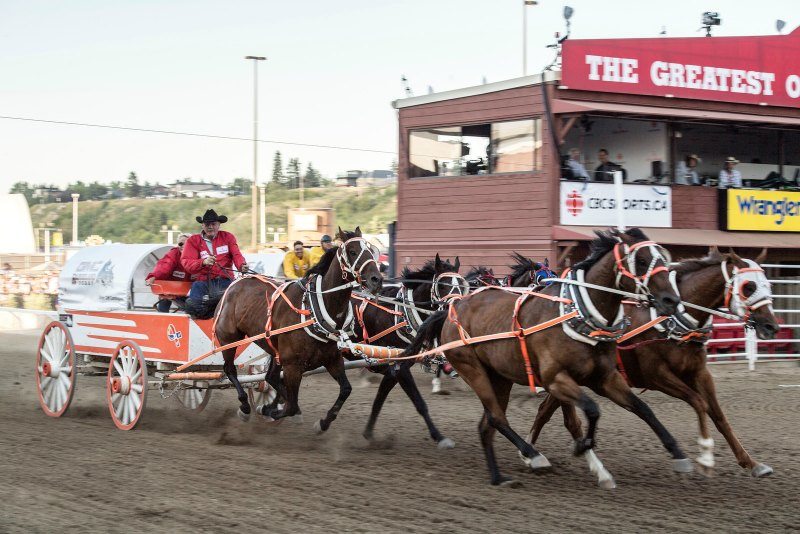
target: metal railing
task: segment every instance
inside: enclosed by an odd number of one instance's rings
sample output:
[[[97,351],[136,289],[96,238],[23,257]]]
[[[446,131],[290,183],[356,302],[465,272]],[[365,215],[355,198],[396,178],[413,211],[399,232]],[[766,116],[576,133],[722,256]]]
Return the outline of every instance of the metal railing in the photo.
[[[762,264],[773,287],[773,310],[780,323],[780,329],[774,340],[759,340],[753,328],[743,328],[744,337],[713,337],[709,342],[708,362],[713,364],[747,362],[749,370],[754,370],[757,362],[799,360],[800,356],[800,336],[800,265]],[[714,323],[715,333],[724,330],[741,329],[745,324],[741,322],[732,322]],[[714,345],[738,345],[744,349],[732,352],[715,352]],[[774,274],[779,271],[793,271],[799,274],[791,276]]]

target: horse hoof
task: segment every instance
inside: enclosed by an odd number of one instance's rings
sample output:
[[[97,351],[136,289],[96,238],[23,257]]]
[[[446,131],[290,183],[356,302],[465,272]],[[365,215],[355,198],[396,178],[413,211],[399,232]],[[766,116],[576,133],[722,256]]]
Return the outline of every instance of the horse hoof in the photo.
[[[774,472],[772,468],[766,464],[760,463],[751,469],[751,475],[757,478],[769,476]]]
[[[543,454],[539,454],[531,458],[524,457],[523,460],[530,468],[532,470],[536,470],[550,468],[551,464]]]
[[[673,459],[672,463],[674,471],[680,473],[691,473],[693,470],[693,464],[689,458],[684,458],[682,459]]]
[[[322,427],[322,422],[321,420],[317,420],[314,425],[314,430],[316,434],[321,434],[326,431]]]
[[[295,424],[302,424],[304,421],[302,414],[295,414],[297,415],[287,417],[287,419],[291,422]]]
[[[241,407],[237,410],[237,414],[240,420],[244,422],[248,422],[250,419],[250,414],[243,411],[242,411]]]
[[[371,442],[375,440],[374,435],[372,432],[366,432],[362,433],[362,435],[366,440]]]
[[[517,488],[522,486],[521,482],[515,480],[510,477],[504,476],[500,476],[497,480],[493,480],[491,483],[493,486],[500,487]]]
[[[607,479],[598,480],[598,486],[603,489],[609,489],[607,490],[615,489],[616,487],[615,481],[611,478],[607,478]]]
[[[451,449],[455,447],[455,442],[451,438],[445,437],[444,436],[437,444],[437,448],[442,449]]]

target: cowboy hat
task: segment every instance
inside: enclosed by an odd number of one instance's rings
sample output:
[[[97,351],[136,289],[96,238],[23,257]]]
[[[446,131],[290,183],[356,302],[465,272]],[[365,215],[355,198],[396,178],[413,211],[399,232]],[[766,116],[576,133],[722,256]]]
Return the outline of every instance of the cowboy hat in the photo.
[[[697,162],[701,164],[702,160],[697,154],[691,154],[686,157],[687,160],[692,159],[693,159]]]
[[[212,209],[208,209],[202,217],[198,216],[196,217],[196,221],[201,224],[211,222],[227,223],[228,219],[225,215],[219,215]]]
[[[725,161],[725,163],[730,163],[734,165],[738,164],[739,162],[740,161],[733,157],[727,157]]]

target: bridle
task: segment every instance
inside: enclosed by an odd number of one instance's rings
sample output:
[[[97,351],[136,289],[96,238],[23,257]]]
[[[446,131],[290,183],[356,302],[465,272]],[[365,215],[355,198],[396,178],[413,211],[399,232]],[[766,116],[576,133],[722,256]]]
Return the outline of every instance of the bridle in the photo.
[[[336,254],[339,261],[342,272],[342,280],[348,280],[348,275],[352,277],[354,282],[363,287],[364,285],[361,275],[366,266],[372,263],[379,269],[377,248],[362,237],[353,237],[342,243],[339,247]],[[361,247],[360,252],[353,262],[349,261],[347,248],[350,243],[360,243]],[[368,254],[369,258],[361,259],[365,254]]]
[[[613,250],[615,259],[616,287],[620,290],[620,283],[623,276],[632,279],[636,285],[635,294],[650,295],[648,286],[651,278],[656,274],[669,271],[670,256],[667,250],[660,245],[652,241],[643,241],[629,245],[619,240]],[[636,276],[636,254],[646,248],[650,252],[652,259],[645,273],[640,276]],[[662,265],[657,265],[658,261],[662,261]]]
[[[544,264],[535,263],[539,267],[534,270],[529,271],[530,280],[531,284],[539,286],[540,285],[549,286],[553,282],[547,280],[556,277],[556,273],[548,268],[550,267]]]
[[[435,306],[440,306],[450,299],[467,295],[470,290],[470,284],[463,276],[455,272],[443,272],[434,276],[431,285],[431,301]],[[443,293],[439,288],[440,284],[449,289]]]
[[[727,265],[727,259],[721,263],[722,272],[726,282],[725,291],[725,306],[734,314],[748,322],[753,311],[764,306],[772,306],[771,286],[763,269],[754,260],[742,259],[748,266],[743,268],[733,266],[731,275],[728,274]],[[744,288],[750,281],[756,285],[756,289],[749,297],[744,295]]]

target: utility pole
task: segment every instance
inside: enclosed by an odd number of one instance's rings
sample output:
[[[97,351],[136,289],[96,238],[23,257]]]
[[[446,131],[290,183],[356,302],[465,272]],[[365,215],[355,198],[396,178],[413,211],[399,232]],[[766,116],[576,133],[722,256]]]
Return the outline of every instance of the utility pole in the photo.
[[[258,202],[257,200],[258,196],[258,62],[268,59],[266,57],[256,56],[246,56],[245,59],[249,60],[253,60],[253,82],[254,86],[253,99],[253,141],[254,145],[253,160],[253,180],[251,188],[251,249],[255,250],[257,247],[258,227],[257,229],[258,218],[257,214]]]
[[[523,60],[522,58],[523,66],[523,76],[527,76],[527,48],[528,50],[527,41],[527,7],[530,6],[537,5],[538,2],[535,0],[523,0]]]
[[[80,194],[74,192],[71,196],[73,203],[72,226],[72,246],[79,246],[78,235],[78,201]]]

